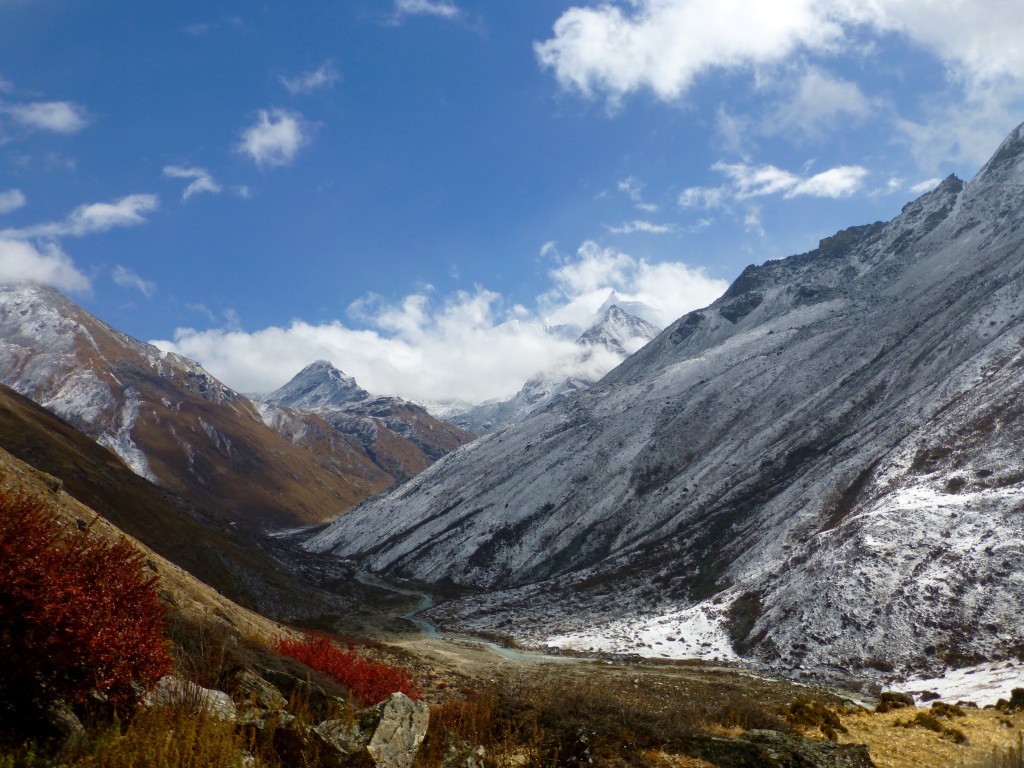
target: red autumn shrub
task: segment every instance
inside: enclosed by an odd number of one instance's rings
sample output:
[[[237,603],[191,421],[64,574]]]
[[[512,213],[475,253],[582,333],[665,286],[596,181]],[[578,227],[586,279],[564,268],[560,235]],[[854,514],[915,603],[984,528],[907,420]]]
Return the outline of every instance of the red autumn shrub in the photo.
[[[115,703],[125,702],[133,697],[133,682],[148,687],[170,671],[173,662],[163,633],[164,613],[157,596],[154,578],[143,575],[143,556],[124,537],[112,543],[75,530],[62,530],[57,518],[38,499],[2,494],[0,498],[0,660],[0,701],[42,704],[58,698],[80,703],[93,692],[105,693]]]
[[[310,633],[299,640],[284,639],[278,642],[275,649],[279,653],[293,658],[333,679],[357,698],[362,704],[370,705],[379,703],[395,692],[401,692],[416,700],[421,696],[418,686],[407,669],[368,659],[351,650],[344,650],[335,645],[327,635]]]

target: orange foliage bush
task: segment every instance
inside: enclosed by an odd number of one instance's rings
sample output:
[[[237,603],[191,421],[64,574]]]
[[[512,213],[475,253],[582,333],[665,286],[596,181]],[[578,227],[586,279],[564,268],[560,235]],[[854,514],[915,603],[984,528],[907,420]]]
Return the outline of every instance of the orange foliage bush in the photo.
[[[330,677],[351,693],[363,704],[369,705],[379,703],[395,692],[401,692],[417,700],[422,693],[408,670],[363,657],[354,651],[340,649],[325,634],[311,633],[298,640],[285,639],[278,642],[275,649],[279,653],[295,659],[309,667]]]
[[[39,500],[1,495],[0,500],[0,659],[0,701],[42,704],[58,698],[80,703],[95,691],[105,694],[116,704],[133,699],[135,682],[147,688],[171,670],[172,660],[163,631],[164,613],[155,591],[156,578],[143,575],[143,555],[124,538],[112,543],[79,532],[62,530],[57,518]]]

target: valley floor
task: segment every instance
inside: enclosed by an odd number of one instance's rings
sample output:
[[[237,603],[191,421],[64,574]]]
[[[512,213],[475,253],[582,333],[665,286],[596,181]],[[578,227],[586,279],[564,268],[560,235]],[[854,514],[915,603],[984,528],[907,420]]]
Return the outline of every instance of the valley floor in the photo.
[[[577,708],[596,725],[610,713],[594,711],[596,700],[613,710],[608,725],[613,729],[626,722],[639,729],[659,727],[662,716],[693,717],[692,724],[723,736],[737,736],[749,728],[782,728],[812,738],[825,739],[821,724],[800,724],[794,702],[819,701],[836,714],[846,731],[837,733],[839,744],[866,744],[877,768],[960,766],[967,768],[1018,768],[1023,765],[1024,712],[1007,713],[994,708],[963,708],[963,712],[929,719],[929,705],[883,713],[872,712],[876,700],[868,694],[803,685],[790,681],[769,679],[737,664],[624,660],[620,658],[549,654],[509,649],[485,639],[424,631],[424,621],[409,621],[423,605],[422,595],[407,590],[398,594],[380,582],[362,585],[365,612],[342,619],[337,630],[374,635],[425,681],[424,693],[442,711],[452,701],[493,689],[505,699],[531,701],[537,696],[567,699],[559,705]],[[647,746],[637,765],[701,768],[714,764],[672,753],[670,745],[685,729],[670,731],[663,750]]]

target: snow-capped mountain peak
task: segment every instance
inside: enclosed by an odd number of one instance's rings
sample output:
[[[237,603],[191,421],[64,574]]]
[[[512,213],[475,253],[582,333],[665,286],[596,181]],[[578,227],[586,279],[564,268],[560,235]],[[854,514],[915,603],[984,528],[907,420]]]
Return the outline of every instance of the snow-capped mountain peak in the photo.
[[[323,408],[338,408],[369,399],[371,394],[360,387],[354,378],[345,374],[327,360],[318,360],[305,367],[286,384],[265,398],[266,402],[306,411],[313,411]]]
[[[616,304],[605,303],[596,322],[575,340],[579,350],[575,360],[567,363],[560,372],[543,371],[530,378],[516,395],[506,400],[490,401],[450,413],[448,417],[451,422],[476,434],[486,434],[522,420],[531,413],[559,401],[571,392],[586,389],[617,364],[655,337],[659,332],[657,328],[645,320],[626,311]],[[616,297],[613,290],[608,301]]]
[[[602,346],[625,357],[634,352],[658,335],[660,329],[640,317],[626,311],[616,304],[612,304],[603,311],[601,318],[577,339],[577,343],[583,346]]]

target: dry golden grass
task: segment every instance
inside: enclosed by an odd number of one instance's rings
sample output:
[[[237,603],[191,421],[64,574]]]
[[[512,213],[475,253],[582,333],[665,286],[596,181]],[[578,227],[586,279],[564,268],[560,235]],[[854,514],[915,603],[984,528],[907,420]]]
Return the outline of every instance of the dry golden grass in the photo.
[[[222,721],[211,715],[182,708],[157,708],[141,711],[122,734],[113,729],[101,739],[93,754],[72,763],[73,768],[212,768],[240,768],[244,765],[254,768],[260,768],[263,764],[250,755],[247,763],[244,738],[232,723]]]
[[[999,765],[991,760],[994,753],[1000,753],[1017,746],[1024,728],[1024,712],[1007,715],[991,709],[981,710],[967,709],[964,716],[942,721],[966,734],[969,743],[959,745],[938,732],[922,727],[905,727],[901,724],[913,719],[917,712],[905,709],[882,714],[862,713],[842,716],[842,722],[850,732],[839,736],[840,743],[863,743],[868,745],[873,760],[878,768],[974,768],[978,766]]]

